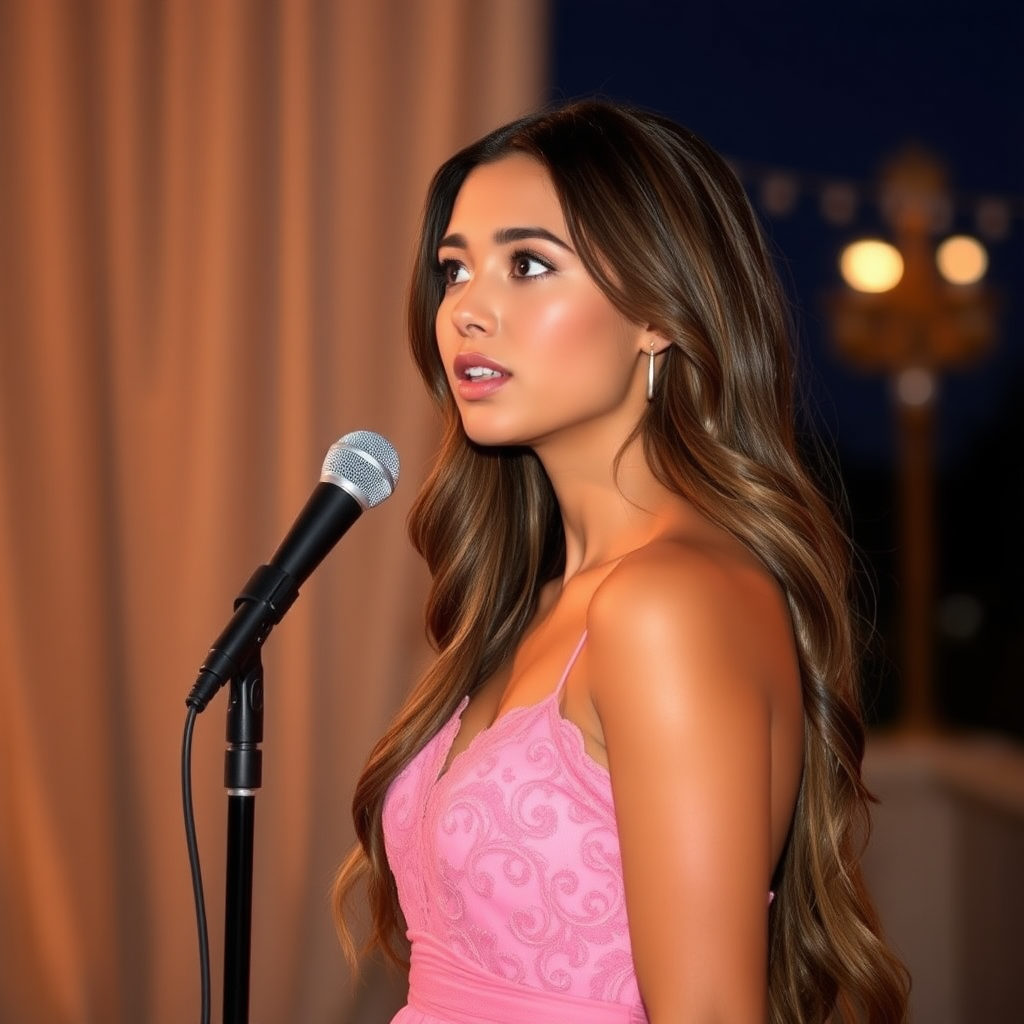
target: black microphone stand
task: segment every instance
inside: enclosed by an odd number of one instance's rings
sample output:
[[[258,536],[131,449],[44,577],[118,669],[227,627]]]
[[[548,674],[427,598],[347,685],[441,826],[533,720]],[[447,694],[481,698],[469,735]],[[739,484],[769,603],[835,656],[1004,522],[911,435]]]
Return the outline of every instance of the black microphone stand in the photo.
[[[255,796],[262,783],[262,756],[264,693],[261,646],[298,596],[298,588],[362,512],[390,497],[399,476],[398,454],[387,440],[367,430],[346,434],[327,451],[320,482],[269,564],[258,567],[235,602],[233,616],[210,649],[185,704],[190,708],[183,754],[190,750],[192,723],[226,681],[230,681],[226,734],[225,781],[228,798],[224,973],[224,1024],[248,1024],[251,944]],[[205,919],[197,853],[190,843],[199,918],[205,1021],[209,1002]],[[183,767],[183,789],[187,827],[191,821],[190,776]]]
[[[249,1024],[253,863],[255,796],[262,783],[262,755],[264,694],[261,646],[255,646],[237,674],[231,679],[227,711],[225,768],[224,779],[228,796],[223,1015],[224,1024]]]

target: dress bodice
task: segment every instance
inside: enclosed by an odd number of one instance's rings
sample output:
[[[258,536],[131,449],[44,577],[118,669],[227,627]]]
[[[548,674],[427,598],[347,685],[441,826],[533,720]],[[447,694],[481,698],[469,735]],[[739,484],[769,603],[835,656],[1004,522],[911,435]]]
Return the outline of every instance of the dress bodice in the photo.
[[[426,940],[497,980],[554,994],[621,1005],[624,1020],[644,1020],[630,948],[618,837],[608,771],[586,753],[580,729],[560,715],[559,700],[563,684],[586,638],[582,638],[553,693],[539,704],[512,709],[483,731],[443,770],[469,698],[465,698],[450,721],[427,743],[392,784],[385,803],[383,819],[386,848],[416,957],[416,940]]]

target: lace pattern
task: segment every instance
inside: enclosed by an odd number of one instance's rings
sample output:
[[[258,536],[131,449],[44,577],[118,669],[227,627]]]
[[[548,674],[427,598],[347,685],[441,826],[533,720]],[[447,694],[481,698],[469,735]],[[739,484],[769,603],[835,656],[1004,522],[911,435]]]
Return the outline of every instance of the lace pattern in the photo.
[[[466,705],[465,699],[451,720],[393,783],[384,808],[385,842],[410,932],[428,933],[460,957],[498,978],[545,991],[635,1006],[641,1005],[630,951],[619,847],[608,773],[586,754],[579,728],[561,717],[557,692],[539,704],[510,711],[478,735],[439,778]]]

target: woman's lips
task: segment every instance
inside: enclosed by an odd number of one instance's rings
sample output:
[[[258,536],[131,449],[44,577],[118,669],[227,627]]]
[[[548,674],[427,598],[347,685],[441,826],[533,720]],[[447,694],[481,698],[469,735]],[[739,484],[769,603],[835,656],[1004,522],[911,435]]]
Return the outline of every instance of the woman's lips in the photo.
[[[453,366],[458,394],[466,400],[475,400],[487,397],[503,387],[511,375],[502,365],[478,353],[462,353],[455,357]]]

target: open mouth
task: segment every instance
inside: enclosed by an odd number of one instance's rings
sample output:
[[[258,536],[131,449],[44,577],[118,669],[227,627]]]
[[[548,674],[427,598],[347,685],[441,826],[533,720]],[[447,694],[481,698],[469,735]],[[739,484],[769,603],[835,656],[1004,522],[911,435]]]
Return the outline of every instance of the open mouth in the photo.
[[[465,381],[481,383],[512,376],[501,364],[481,353],[473,352],[462,352],[455,357],[453,367],[455,375]]]

